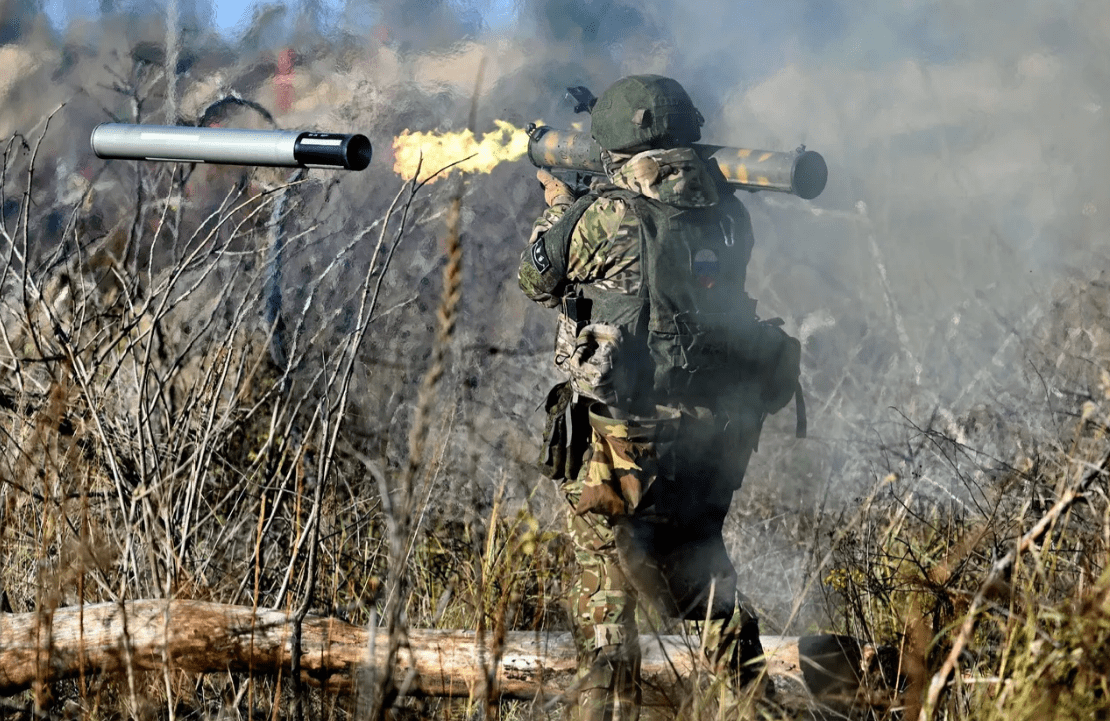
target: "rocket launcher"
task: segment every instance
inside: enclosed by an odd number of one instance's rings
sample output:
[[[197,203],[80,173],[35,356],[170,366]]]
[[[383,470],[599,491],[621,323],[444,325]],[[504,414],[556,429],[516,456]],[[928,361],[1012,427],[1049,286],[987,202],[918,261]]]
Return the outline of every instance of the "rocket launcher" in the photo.
[[[93,129],[90,141],[93,151],[99,158],[285,167],[312,167],[363,170],[369,165],[372,154],[371,142],[363,135],[305,131],[258,130],[200,127],[143,125],[104,123]]]
[[[757,150],[717,145],[693,144],[693,148],[711,168],[716,166],[730,187],[754,192],[765,190],[790,193],[807,200],[815,198],[825,189],[828,173],[824,158],[818,153],[801,147],[792,152]],[[588,132],[569,131],[531,124],[525,129],[529,137],[528,157],[535,166],[551,170],[559,170],[604,176],[605,172],[601,157],[601,148]]]

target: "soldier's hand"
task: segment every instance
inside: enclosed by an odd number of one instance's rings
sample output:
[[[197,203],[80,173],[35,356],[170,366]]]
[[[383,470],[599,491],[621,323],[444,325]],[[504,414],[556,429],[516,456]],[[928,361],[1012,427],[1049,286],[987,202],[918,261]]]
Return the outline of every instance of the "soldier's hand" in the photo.
[[[537,171],[537,178],[544,188],[544,195],[545,201],[549,207],[559,204],[569,204],[574,202],[574,195],[570,187],[565,183],[554,176],[546,170],[541,169]]]

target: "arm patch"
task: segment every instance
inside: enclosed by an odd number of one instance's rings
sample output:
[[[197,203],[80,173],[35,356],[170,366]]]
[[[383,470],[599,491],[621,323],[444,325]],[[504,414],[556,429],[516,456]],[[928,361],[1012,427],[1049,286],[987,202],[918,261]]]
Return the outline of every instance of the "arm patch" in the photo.
[[[538,272],[542,274],[550,270],[552,266],[547,254],[543,236],[541,236],[536,242],[531,245],[530,255],[532,264]]]
[[[597,196],[587,195],[575,202],[551,227],[541,234],[522,254],[518,277],[519,286],[530,299],[551,307],[557,305],[566,285],[566,277],[570,236],[576,223]]]

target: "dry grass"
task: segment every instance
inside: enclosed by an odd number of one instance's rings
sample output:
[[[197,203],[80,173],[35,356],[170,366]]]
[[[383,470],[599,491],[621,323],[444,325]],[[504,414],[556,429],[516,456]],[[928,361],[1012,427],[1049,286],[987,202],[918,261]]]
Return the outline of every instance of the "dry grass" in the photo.
[[[450,187],[407,185],[386,197],[366,184],[397,182],[387,171],[357,179],[161,165],[116,165],[82,185],[76,201],[53,192],[48,156],[58,123],[44,121],[5,141],[1,183],[7,204],[0,239],[0,593],[8,609],[48,616],[58,606],[143,598],[197,598],[386,625],[399,645],[407,627],[473,628],[495,640],[508,629],[563,630],[569,554],[561,542],[553,494],[532,471],[536,402],[546,360],[536,317],[503,299],[521,230],[502,218],[515,204],[510,173],[472,183],[453,197]],[[734,510],[730,539],[743,573],[773,577],[757,599],[772,630],[836,630],[901,650],[898,692],[853,715],[878,719],[912,719],[957,639],[963,638],[956,679],[944,684],[931,717],[956,720],[1106,717],[1110,519],[1105,490],[1110,379],[1103,346],[1109,316],[1103,280],[1057,289],[1055,311],[1014,331],[999,320],[1000,346],[1021,344],[1030,371],[1025,385],[977,369],[956,401],[914,384],[921,374],[874,242],[867,261],[884,271],[880,302],[834,339],[822,316],[790,320],[811,334],[806,361],[813,413],[841,424],[805,445],[775,440],[771,427],[753,474],[764,478]],[[394,698],[407,680],[368,676],[358,699],[318,692],[292,678],[221,674],[193,677],[167,672],[44,684],[0,703],[0,718],[346,718],[354,716],[546,718],[558,710],[495,702],[489,685],[455,701]],[[372,110],[351,101],[340,110],[389,134],[423,112],[456,118],[455,100],[404,86],[374,86]],[[159,104],[162,80],[153,68],[125,57],[114,66],[113,111],[132,121]],[[744,705],[711,680],[680,716],[731,718]],[[1070,490],[1080,494],[1036,536],[1027,535]],[[918,346],[931,350],[952,342],[952,328],[938,328]],[[488,309],[494,302],[507,309],[495,324]],[[502,240],[468,248],[468,237]],[[440,247],[444,218],[455,228]],[[753,715],[786,716],[761,706]]]
[[[31,137],[10,139],[0,181],[20,210],[0,231],[0,552],[5,560],[0,586],[7,609],[49,616],[56,607],[143,598],[192,598],[340,617],[359,624],[386,622],[397,645],[410,625],[476,628],[496,639],[509,628],[545,628],[563,623],[554,602],[565,553],[527,506],[499,494],[462,512],[438,501],[446,482],[455,481],[460,433],[476,434],[475,409],[457,397],[462,369],[451,361],[461,287],[460,194],[454,200],[438,335],[410,334],[399,310],[434,299],[441,289],[416,282],[426,269],[397,265],[421,260],[405,246],[438,237],[437,208],[443,199],[415,183],[402,186],[390,204],[357,217],[335,219],[335,183],[302,175],[153,165],[125,168],[106,193],[89,186],[77,207],[37,205],[39,148],[55,129],[42,123]],[[295,663],[289,678],[127,673],[125,678],[81,678],[79,683],[42,684],[0,708],[4,716],[75,714],[86,717],[343,717],[357,711],[363,701],[303,689]],[[465,716],[497,708],[492,689],[460,704],[394,699],[408,681],[383,675],[364,684],[365,713],[377,718],[395,706],[404,713]],[[131,101],[157,91],[156,72],[135,65]],[[62,211],[70,218],[60,235],[50,236],[46,216]],[[469,473],[488,469],[468,450]],[[509,468],[497,461],[503,492]]]

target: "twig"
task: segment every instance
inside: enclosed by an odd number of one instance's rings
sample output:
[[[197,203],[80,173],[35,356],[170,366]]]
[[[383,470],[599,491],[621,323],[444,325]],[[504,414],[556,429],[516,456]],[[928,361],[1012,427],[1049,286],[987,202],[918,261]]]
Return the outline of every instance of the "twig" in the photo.
[[[448,214],[445,247],[447,258],[443,278],[444,285],[437,314],[437,328],[428,369],[423,377],[409,439],[408,453],[400,484],[400,499],[403,507],[390,535],[390,556],[392,560],[389,573],[390,593],[385,610],[389,644],[384,672],[378,680],[369,717],[375,721],[383,720],[397,690],[392,671],[404,634],[401,618],[405,605],[404,588],[407,527],[411,522],[414,483],[423,462],[426,441],[431,422],[429,417],[434,404],[437,387],[445,371],[447,356],[456,325],[462,285],[461,205],[465,181],[460,177]],[[440,170],[421,183],[413,182],[413,193],[444,170]],[[472,106],[471,119],[473,124],[474,110]],[[478,83],[482,82],[480,69]],[[475,90],[474,103],[478,99]]]
[[[1014,549],[993,564],[990,571],[974,597],[951,649],[939,671],[933,676],[919,717],[920,721],[930,721],[933,717],[940,694],[950,676],[956,669],[960,657],[977,624],[979,610],[989,592],[1008,575],[1018,557],[1039,541],[1060,516],[1087,493],[1094,481],[1105,476],[1110,465],[1110,454],[1107,454],[1097,468],[1088,472],[1077,486],[1065,490],[1057,502],[1020,540]]]

